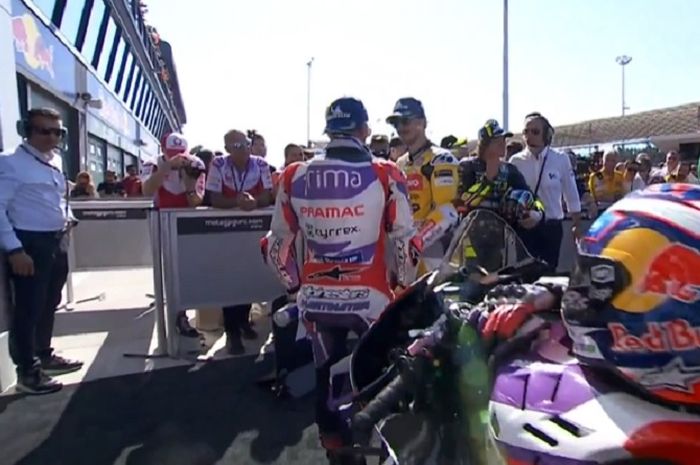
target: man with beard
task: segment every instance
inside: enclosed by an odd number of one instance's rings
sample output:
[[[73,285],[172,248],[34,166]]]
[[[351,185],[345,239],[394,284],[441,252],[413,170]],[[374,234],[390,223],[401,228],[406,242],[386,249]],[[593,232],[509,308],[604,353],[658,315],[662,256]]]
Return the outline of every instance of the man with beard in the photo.
[[[452,202],[458,197],[459,178],[457,158],[448,150],[442,149],[431,142],[426,135],[427,120],[422,103],[414,97],[400,98],[396,103],[393,112],[386,121],[396,128],[398,134],[407,147],[407,153],[398,159],[397,163],[404,172],[407,178],[409,197],[412,207],[414,220],[419,231],[418,236],[422,242],[424,251],[418,271],[422,274],[437,267],[441,261],[446,249],[445,239],[449,240],[445,233],[458,222],[458,214]]]

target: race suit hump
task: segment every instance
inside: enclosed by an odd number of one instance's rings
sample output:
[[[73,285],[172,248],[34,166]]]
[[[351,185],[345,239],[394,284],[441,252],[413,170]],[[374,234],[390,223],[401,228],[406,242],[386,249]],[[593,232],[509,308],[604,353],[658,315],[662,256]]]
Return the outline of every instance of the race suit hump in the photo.
[[[385,260],[385,247],[391,243],[395,250],[398,280],[405,285],[415,276],[413,257],[419,242],[412,242],[415,232],[404,177],[392,163],[372,159],[371,153],[355,138],[343,138],[330,141],[325,158],[291,165],[283,172],[268,240],[268,261],[291,292],[299,288],[297,300],[301,310],[308,313],[353,313],[370,320],[376,318],[392,297]],[[304,237],[306,248],[302,265],[296,260],[294,243],[297,232]]]

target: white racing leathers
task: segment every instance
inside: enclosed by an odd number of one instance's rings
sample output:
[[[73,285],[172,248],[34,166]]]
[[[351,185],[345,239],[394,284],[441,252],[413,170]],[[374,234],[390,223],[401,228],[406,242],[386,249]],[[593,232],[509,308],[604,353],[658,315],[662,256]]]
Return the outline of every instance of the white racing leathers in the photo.
[[[333,139],[327,148],[326,158],[291,165],[285,169],[281,177],[270,231],[263,243],[267,261],[290,292],[298,291],[297,303],[312,340],[317,371],[317,420],[321,434],[338,432],[340,427],[327,403],[330,366],[347,356],[346,341],[349,330],[361,335],[394,297],[389,283],[385,249],[388,243],[393,245],[397,282],[405,286],[415,278],[415,259],[421,251],[415,236],[415,230],[404,176],[393,163],[374,159],[361,142],[353,138]],[[301,263],[296,255],[294,242],[297,234],[302,234],[306,244],[306,255]]]

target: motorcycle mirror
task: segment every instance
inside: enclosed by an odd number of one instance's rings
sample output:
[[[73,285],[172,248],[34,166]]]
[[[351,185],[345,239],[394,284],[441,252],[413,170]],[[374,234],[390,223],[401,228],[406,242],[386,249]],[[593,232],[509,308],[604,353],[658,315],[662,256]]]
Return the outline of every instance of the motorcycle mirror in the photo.
[[[477,281],[482,277],[489,275],[488,271],[479,265],[475,263],[472,263],[464,265],[460,268],[460,274],[465,277],[469,277],[471,280],[473,275],[478,276],[475,278]]]
[[[476,281],[483,285],[489,286],[497,283],[503,279],[504,278],[497,273],[491,273],[489,274],[488,274],[477,277]]]

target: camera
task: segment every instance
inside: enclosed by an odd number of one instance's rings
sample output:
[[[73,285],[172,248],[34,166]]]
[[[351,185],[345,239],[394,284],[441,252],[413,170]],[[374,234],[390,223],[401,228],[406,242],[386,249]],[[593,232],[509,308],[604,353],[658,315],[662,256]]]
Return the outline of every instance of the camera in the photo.
[[[200,167],[191,165],[185,167],[183,169],[186,175],[193,178],[197,178],[206,172],[206,171]]]

